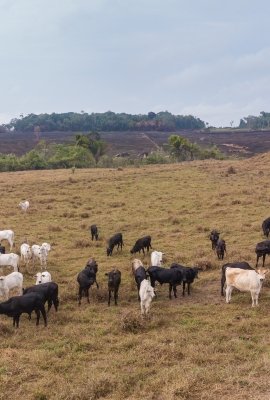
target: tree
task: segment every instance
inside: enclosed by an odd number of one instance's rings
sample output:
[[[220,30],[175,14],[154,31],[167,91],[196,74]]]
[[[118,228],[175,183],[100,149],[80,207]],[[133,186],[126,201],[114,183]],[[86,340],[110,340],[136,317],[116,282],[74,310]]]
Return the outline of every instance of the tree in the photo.
[[[87,149],[91,152],[95,159],[96,163],[97,163],[100,157],[105,154],[107,146],[105,142],[101,140],[100,135],[98,132],[91,132],[86,135],[81,134],[77,134],[75,138],[76,140],[76,145],[79,146],[83,147]]]

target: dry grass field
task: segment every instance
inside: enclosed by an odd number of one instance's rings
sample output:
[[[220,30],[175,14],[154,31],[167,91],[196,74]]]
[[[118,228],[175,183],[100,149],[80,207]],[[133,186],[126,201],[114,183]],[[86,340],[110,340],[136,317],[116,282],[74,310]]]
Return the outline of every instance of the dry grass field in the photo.
[[[270,155],[266,154],[242,161],[199,161],[166,166],[153,166],[122,170],[104,169],[76,170],[75,175],[68,170],[4,173],[0,175],[1,200],[0,229],[14,229],[17,253],[21,244],[26,238],[30,244],[48,242],[52,244],[48,267],[60,289],[60,307],[57,313],[52,309],[49,315],[47,328],[35,326],[35,317],[30,322],[25,314],[21,318],[20,329],[12,328],[12,319],[0,315],[0,399],[66,400],[127,399],[164,400],[269,399],[270,343],[270,285],[266,282],[260,295],[259,307],[252,309],[250,294],[234,292],[230,306],[220,296],[220,262],[212,251],[208,236],[211,229],[218,228],[226,242],[228,251],[224,262],[245,260],[255,265],[254,245],[262,239],[261,221],[270,215]],[[168,285],[158,286],[157,297],[152,303],[151,316],[148,320],[141,320],[136,288],[130,272],[130,249],[136,239],[147,234],[151,234],[153,248],[166,252],[165,266],[176,260],[187,266],[200,265],[205,268],[193,285],[191,296],[183,298],[178,286],[179,297],[170,301],[168,297]],[[99,266],[97,278],[101,289],[91,288],[90,305],[84,299],[78,308],[76,276],[90,256],[95,256]],[[105,275],[115,265],[122,273],[118,307],[107,307],[107,287]],[[125,246],[122,253],[115,252],[111,258],[106,256],[106,238],[119,231],[123,233]],[[95,222],[100,228],[100,241],[91,243],[88,227]],[[17,206],[22,198],[30,201],[30,213],[25,216]],[[38,269],[26,272],[23,264],[21,270],[25,275],[25,287],[34,283],[33,275]],[[149,266],[149,254],[141,260]]]

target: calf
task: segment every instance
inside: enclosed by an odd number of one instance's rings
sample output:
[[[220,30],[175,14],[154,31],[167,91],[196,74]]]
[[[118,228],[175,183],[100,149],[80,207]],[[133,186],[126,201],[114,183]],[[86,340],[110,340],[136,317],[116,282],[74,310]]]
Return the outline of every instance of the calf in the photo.
[[[218,242],[220,233],[216,230],[212,230],[210,234],[209,239],[211,240],[212,244],[212,250],[215,250],[217,243]]]
[[[270,240],[264,240],[266,241],[259,242],[256,246],[255,251],[257,256],[256,265],[257,268],[258,262],[260,257],[263,257],[263,267],[264,269],[266,255],[269,255],[270,253]]]
[[[32,257],[32,254],[30,246],[27,243],[23,243],[20,248],[21,260],[23,260],[26,266],[28,266],[28,264]]]
[[[22,295],[23,287],[23,275],[19,272],[13,272],[6,276],[0,276],[0,296],[4,297],[6,301],[7,300],[9,296],[9,291],[16,288],[20,294],[18,295]]]
[[[151,243],[151,236],[146,236],[137,240],[135,244],[131,250],[130,251],[131,255],[132,254],[143,251],[143,254],[145,254],[144,248],[145,249],[146,247],[147,251],[148,252],[149,252],[149,248],[153,249],[152,248]]]
[[[155,288],[155,283],[156,281],[160,283],[161,285],[164,283],[169,283],[169,297],[171,300],[171,294],[173,288],[173,290],[175,299],[177,296],[177,291],[176,286],[181,284],[182,282],[182,272],[178,269],[174,268],[172,269],[168,269],[160,267],[154,266],[152,266],[147,269],[148,274],[149,274],[152,287]]]
[[[122,246],[124,245],[123,240],[122,233],[117,233],[111,237],[108,242],[107,252],[107,256],[112,256],[112,253],[115,246],[117,245],[117,250],[118,250],[120,246],[122,251]]]
[[[95,267],[89,266],[91,265],[86,265],[86,267],[80,272],[79,273],[77,277],[77,281],[79,285],[78,302],[79,305],[81,305],[81,299],[83,296],[87,297],[87,301],[89,304],[89,290],[94,283],[96,283],[98,288],[98,285],[96,281],[96,276]]]
[[[28,209],[30,204],[29,201],[25,200],[27,201],[22,201],[19,203],[19,207],[20,207],[22,211],[26,212]]]
[[[7,240],[9,243],[10,247],[10,251],[12,250],[14,243],[14,232],[11,230],[2,230],[4,231],[0,231],[0,242],[1,244],[2,240]]]
[[[91,224],[90,229],[92,240],[93,241],[95,237],[96,242],[98,239],[98,229],[96,225],[94,225],[96,224],[92,225]]]
[[[52,281],[51,274],[47,271],[42,271],[44,272],[39,272],[35,275],[36,281],[36,285],[44,283],[47,283]]]
[[[195,278],[198,278],[198,273],[201,269],[202,268],[193,267],[193,268],[180,265],[176,263],[173,263],[170,268],[177,268],[181,271],[182,275],[183,290],[182,295],[185,296],[185,288],[187,283],[188,295],[190,295],[190,287],[192,283],[193,283]]]
[[[222,260],[224,259],[224,255],[226,251],[226,245],[224,240],[220,239],[219,239],[216,246],[216,251],[218,259]]]
[[[151,266],[157,266],[161,267],[162,263],[162,260],[164,254],[166,254],[159,251],[153,251],[151,254]]]
[[[224,287],[226,280],[226,270],[228,267],[231,268],[236,268],[246,270],[255,270],[246,262],[235,262],[233,263],[228,263],[223,265],[221,271],[221,296],[224,296]]]
[[[13,317],[13,326],[19,328],[19,323],[20,317],[22,313],[26,313],[31,316],[32,311],[35,311],[37,316],[36,325],[39,325],[40,313],[42,314],[44,321],[44,325],[47,326],[47,320],[46,313],[42,296],[37,293],[29,293],[22,296],[16,296],[11,298],[5,302],[0,303],[0,313],[8,316],[9,317]]]
[[[108,301],[108,306],[110,306],[111,296],[112,291],[114,293],[114,297],[115,305],[117,305],[118,294],[119,288],[121,281],[121,272],[117,269],[113,269],[111,272],[107,273],[104,274],[107,276],[108,276],[108,290],[109,294]]]
[[[262,227],[263,233],[267,238],[269,237],[270,229],[270,217],[266,219],[265,219],[262,224]]]
[[[139,296],[141,300],[141,313],[144,317],[145,316],[149,313],[151,302],[155,295],[154,290],[150,283],[147,279],[144,279],[141,283],[140,285]]]
[[[17,254],[13,253],[10,253],[6,254],[0,254],[0,266],[9,266],[13,267],[14,271],[17,272],[18,272],[19,266],[19,257]]]
[[[48,312],[49,312],[53,304],[56,312],[58,309],[59,304],[58,291],[58,285],[54,282],[46,282],[48,283],[44,283],[32,286],[23,290],[23,295],[30,293],[37,293],[41,296],[43,300],[43,304],[48,303]]]
[[[258,305],[258,298],[262,285],[264,279],[267,272],[266,270],[245,270],[237,268],[231,268],[227,267],[225,272],[226,276],[226,303],[229,303],[231,299],[231,294],[234,287],[241,291],[250,291],[252,299],[252,308],[254,305]]]
[[[0,254],[5,254],[5,247],[0,244]]]

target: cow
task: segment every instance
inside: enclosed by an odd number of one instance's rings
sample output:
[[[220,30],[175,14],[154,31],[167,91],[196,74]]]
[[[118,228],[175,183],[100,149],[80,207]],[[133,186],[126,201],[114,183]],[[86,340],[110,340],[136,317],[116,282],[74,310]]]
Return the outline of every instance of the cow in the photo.
[[[94,224],[90,226],[90,229],[92,241],[94,240],[94,237],[97,242],[98,238],[98,230],[97,225]]]
[[[253,270],[245,270],[238,268],[233,268],[227,267],[225,272],[226,276],[226,303],[229,303],[231,299],[231,295],[233,288],[235,288],[241,291],[250,291],[252,300],[252,307],[258,304],[258,298],[262,285],[265,276],[268,271],[263,269],[263,270],[258,269],[257,271]]]
[[[29,262],[32,258],[32,254],[30,246],[26,243],[23,243],[20,247],[21,260],[22,262],[22,259],[27,267]]]
[[[0,242],[1,244],[2,240],[7,240],[9,243],[10,247],[10,251],[12,250],[14,243],[14,236],[15,236],[13,231],[11,230],[2,230],[4,231],[0,231]]]
[[[23,288],[23,275],[19,272],[13,272],[5,276],[0,276],[0,296],[4,297],[5,300],[8,300],[9,295],[9,291],[16,288],[18,290],[18,294],[22,296]]]
[[[112,256],[112,253],[115,246],[117,245],[117,250],[118,250],[120,246],[122,251],[122,246],[124,245],[123,240],[122,233],[117,233],[111,237],[108,242],[107,252],[107,256]]]
[[[246,270],[254,270],[254,268],[250,266],[247,262],[234,262],[232,263],[227,263],[222,266],[221,273],[221,296],[224,296],[224,287],[226,280],[226,275],[225,273],[227,268],[236,268]]]
[[[87,297],[87,302],[90,303],[89,298],[89,290],[94,283],[96,283],[98,289],[98,285],[96,279],[97,268],[98,266],[94,259],[92,259],[92,263],[88,263],[85,268],[81,271],[79,273],[77,277],[77,281],[79,285],[78,302],[79,305],[81,305],[81,299],[83,296]]]
[[[144,250],[146,247],[147,251],[148,252],[149,252],[149,248],[153,249],[152,248],[151,243],[151,236],[146,236],[137,240],[135,244],[131,250],[130,251],[131,255],[132,254],[139,252],[140,253],[142,249],[144,255],[145,255],[145,251]]]
[[[262,227],[263,233],[267,238],[269,237],[270,229],[270,217],[266,219],[265,219],[262,224]]]
[[[157,266],[161,267],[162,263],[162,260],[164,254],[166,254],[159,251],[153,251],[151,254],[151,266]]]
[[[226,251],[226,244],[224,240],[220,239],[219,239],[216,246],[216,250],[217,256],[219,260],[223,260],[224,259],[224,255]]]
[[[19,203],[19,207],[20,207],[22,211],[27,212],[28,209],[30,204],[29,205],[29,201],[25,200],[27,201],[22,201]]]
[[[98,271],[98,265],[95,259],[91,257],[90,257],[87,262],[86,264],[86,268],[87,267],[93,270],[93,271],[96,275]],[[96,279],[95,281],[97,288],[98,290],[99,288],[99,286]]]
[[[182,279],[183,287],[182,295],[185,296],[185,288],[187,283],[187,287],[188,295],[190,295],[190,286],[194,281],[195,278],[198,278],[198,273],[201,269],[202,268],[194,267],[186,267],[176,263],[173,263],[170,268],[177,268],[181,271],[182,275]]]
[[[39,325],[40,313],[42,314],[44,321],[45,328],[47,325],[47,320],[46,313],[42,296],[38,293],[29,293],[22,296],[15,296],[4,302],[0,303],[0,314],[3,314],[13,318],[13,326],[19,328],[19,323],[20,317],[22,313],[26,313],[31,316],[32,311],[35,311],[37,316],[36,325]]]
[[[47,301],[48,305],[48,312],[49,312],[53,304],[56,312],[58,309],[59,304],[58,291],[58,285],[54,282],[46,282],[48,283],[43,283],[36,285],[34,285],[23,290],[23,295],[25,295],[31,293],[37,293],[42,297],[44,305]]]
[[[39,259],[41,268],[45,267],[43,266],[47,267],[47,260],[49,252],[51,249],[51,245],[45,242],[40,246],[35,244],[31,247],[33,263],[34,266],[37,259]]]
[[[220,233],[216,230],[212,230],[210,234],[209,239],[211,240],[212,244],[212,250],[215,250],[216,249],[217,241],[218,243]]]
[[[143,265],[142,261],[138,259],[134,259],[131,263],[131,267],[133,275],[135,275],[135,271],[140,267],[143,267]]]
[[[115,305],[117,305],[118,295],[119,288],[121,281],[121,272],[117,269],[114,268],[113,270],[108,273],[105,273],[106,276],[108,276],[108,306],[110,306],[111,296],[112,291],[114,293],[114,297]]]
[[[142,316],[147,316],[148,312],[149,314],[150,307],[152,300],[155,296],[154,290],[150,283],[147,279],[145,279],[141,282],[140,286],[139,295],[141,302],[141,312]]]
[[[155,288],[155,283],[156,281],[160,283],[161,285],[164,283],[168,283],[169,285],[169,296],[170,300],[172,298],[171,293],[173,288],[174,296],[176,299],[177,295],[177,291],[176,286],[181,284],[182,282],[182,274],[180,270],[175,268],[171,269],[168,269],[156,266],[152,266],[147,269],[147,273],[149,274],[152,287]]]
[[[14,272],[18,272],[19,266],[19,257],[17,254],[13,253],[10,253],[6,254],[0,254],[0,266],[9,266],[13,267],[14,271]]]
[[[0,244],[0,254],[5,254],[5,247],[1,245],[1,242]]]
[[[36,281],[35,285],[36,284],[37,285],[39,284],[51,282],[52,280],[51,274],[47,271],[42,271],[44,272],[39,272],[35,275]]]
[[[263,257],[263,267],[264,269],[266,255],[269,255],[270,253],[270,240],[267,240],[257,243],[255,250],[256,256],[257,254],[256,267],[258,266],[258,262],[260,257]]]

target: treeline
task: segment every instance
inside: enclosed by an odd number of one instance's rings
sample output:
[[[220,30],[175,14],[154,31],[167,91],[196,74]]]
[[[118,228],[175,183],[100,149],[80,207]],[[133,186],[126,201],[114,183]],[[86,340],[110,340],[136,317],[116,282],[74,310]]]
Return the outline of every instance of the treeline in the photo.
[[[270,113],[269,113],[262,111],[259,116],[251,116],[251,115],[240,120],[239,128],[247,128],[252,130],[265,129],[270,128]]]
[[[141,114],[135,115],[123,113],[115,113],[110,111],[103,113],[93,113],[89,114],[83,111],[79,113],[72,112],[66,113],[38,114],[40,115],[32,114],[11,120],[9,124],[5,125],[3,129],[13,129],[17,131],[38,133],[39,132],[62,131],[86,132],[91,131],[129,131],[144,130],[149,131],[153,130],[162,131],[176,131],[184,129],[201,129],[205,128],[205,123],[198,118],[188,115],[189,116],[174,115],[166,111],[157,113],[150,112],[146,115]]]

